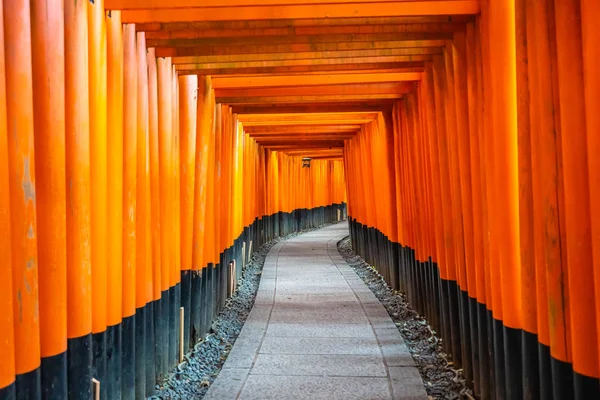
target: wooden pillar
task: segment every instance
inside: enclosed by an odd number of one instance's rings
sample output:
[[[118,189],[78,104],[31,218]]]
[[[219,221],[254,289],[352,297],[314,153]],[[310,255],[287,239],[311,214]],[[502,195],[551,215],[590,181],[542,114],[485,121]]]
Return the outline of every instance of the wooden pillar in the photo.
[[[161,194],[160,185],[158,111],[158,87],[157,64],[154,48],[149,48],[147,52],[148,76],[148,131],[149,161],[151,201],[150,207],[151,211],[152,283],[153,315],[149,316],[152,321],[152,331],[150,335],[154,334],[154,338],[147,348],[155,361],[154,380],[147,376],[147,388],[153,381],[154,385],[162,380],[164,371],[162,369],[164,334],[162,312],[162,269],[161,250],[162,246],[160,225],[161,221]]]
[[[105,18],[107,33],[107,125],[107,155],[107,209],[111,211],[107,213],[107,288],[110,288],[110,295],[107,295],[107,349],[111,349],[111,353],[107,353],[107,379],[102,391],[107,393],[107,399],[117,398],[121,395],[122,353],[121,329],[123,296],[122,274],[123,256],[123,38],[120,11],[108,11]]]
[[[65,55],[66,147],[67,217],[67,277],[68,331],[69,342],[68,349],[68,389],[70,398],[84,398],[91,397],[91,380],[92,344],[91,340],[92,318],[90,311],[92,307],[91,244],[91,192],[89,102],[88,39],[87,1],[65,2]]]
[[[0,359],[4,360],[0,369],[0,397],[9,398],[15,398],[15,348],[13,308],[12,260],[11,241],[12,236],[11,225],[10,190],[3,190],[0,194],[0,230],[9,239],[0,241],[0,259],[4,264],[4,268],[0,269],[0,279],[3,284],[3,289],[0,293],[0,307],[5,310],[0,319]],[[0,79],[0,187],[8,188],[11,180],[8,141],[5,80]],[[5,53],[3,9],[0,3],[0,76],[5,76]],[[66,314],[66,302],[63,306],[63,314]],[[64,330],[66,338],[66,324]]]
[[[88,40],[89,56],[89,84],[90,102],[89,106],[90,124],[91,197],[91,235],[92,289],[93,377],[101,382],[106,382],[107,373],[106,364],[107,293],[107,256],[108,252],[107,237],[107,160],[108,156],[107,139],[107,62],[106,31],[104,1],[100,0],[93,3],[88,2],[88,16],[89,36]],[[107,391],[103,390],[101,394],[103,399],[107,399]]]
[[[35,133],[36,173],[37,180],[36,197],[38,232],[38,252],[41,349],[41,391],[47,396],[67,397],[67,348],[66,227],[65,139],[65,112],[64,15],[61,3],[43,0],[31,2],[32,36],[33,85],[36,95],[33,100]]]
[[[570,339],[574,379],[575,399],[582,399],[600,397],[600,388],[598,384],[599,369],[595,298],[594,275],[592,256],[590,188],[587,154],[587,135],[598,135],[598,132],[587,131],[585,93],[583,75],[584,71],[580,3],[563,0],[555,0],[556,41],[562,160],[564,187],[564,207],[565,231],[560,233],[566,237],[566,255],[569,305]]]
[[[591,228],[595,282],[595,294],[596,322],[598,337],[597,342],[600,342],[600,292],[600,159],[596,156],[600,151],[600,116],[597,112],[599,105],[598,92],[600,88],[600,78],[598,71],[600,64],[600,53],[597,45],[600,33],[595,25],[600,15],[600,3],[588,0],[581,0],[581,18],[583,54],[584,90],[586,111],[588,164],[591,213]]]
[[[122,398],[126,400],[135,398],[135,386],[136,366],[135,353],[136,331],[136,289],[137,237],[136,221],[137,217],[137,128],[137,60],[135,24],[123,24],[123,152],[123,252],[122,275],[123,279],[122,330]]]
[[[136,171],[136,271],[135,278],[136,286],[135,305],[136,309],[135,358],[136,365],[135,382],[135,392],[136,398],[146,398],[147,386],[146,379],[148,364],[154,364],[154,358],[149,358],[147,352],[147,344],[150,334],[147,322],[149,318],[151,295],[148,291],[152,286],[152,265],[149,236],[150,230],[150,205],[148,196],[150,187],[148,138],[148,69],[146,53],[145,32],[137,32],[136,37],[137,103],[137,119],[136,146],[137,150]]]
[[[196,119],[198,80],[197,75],[183,75],[178,78],[180,86],[179,95],[180,162],[179,167],[180,171],[181,205],[180,209],[181,239],[181,303],[185,310],[184,333],[184,349],[187,350],[190,346],[189,339],[190,333],[191,297],[191,278],[193,238],[194,202],[194,187],[196,152]]]
[[[172,196],[170,182],[172,155],[172,102],[172,83],[170,59],[164,58],[157,58],[158,119],[159,177],[161,191],[160,196],[160,220],[161,232],[160,236],[161,246],[161,264],[162,314],[160,328],[163,332],[161,348],[157,348],[157,357],[161,362],[161,373],[166,374],[171,366],[169,362],[169,346],[171,333],[169,323],[170,313],[172,309],[170,290],[172,262],[172,242],[170,232],[172,221],[170,221],[171,214],[169,209]]]

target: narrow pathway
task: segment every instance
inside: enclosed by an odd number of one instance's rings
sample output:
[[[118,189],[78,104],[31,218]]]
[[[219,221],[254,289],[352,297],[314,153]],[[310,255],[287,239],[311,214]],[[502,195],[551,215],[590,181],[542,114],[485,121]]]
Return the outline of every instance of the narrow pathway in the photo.
[[[397,329],[384,308],[370,290],[343,259],[337,249],[336,243],[348,234],[348,223],[340,223],[279,243],[272,248],[266,259],[255,304],[221,372],[204,398],[212,400],[241,399],[403,399],[418,400],[427,399],[420,375]]]

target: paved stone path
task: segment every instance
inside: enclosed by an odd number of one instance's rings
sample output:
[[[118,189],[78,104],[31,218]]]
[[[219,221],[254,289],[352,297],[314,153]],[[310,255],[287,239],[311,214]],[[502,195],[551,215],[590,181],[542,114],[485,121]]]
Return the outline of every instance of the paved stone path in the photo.
[[[203,399],[209,400],[246,399],[393,399],[420,400],[427,399],[420,375],[396,327],[382,305],[337,251],[337,242],[348,234],[348,223],[340,223],[278,243],[271,250],[266,259],[255,304],[219,375]]]

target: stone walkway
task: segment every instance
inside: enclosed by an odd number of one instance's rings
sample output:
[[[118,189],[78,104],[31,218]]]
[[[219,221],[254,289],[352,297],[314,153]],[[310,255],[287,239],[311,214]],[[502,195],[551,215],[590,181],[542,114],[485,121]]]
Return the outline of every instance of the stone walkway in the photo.
[[[243,399],[393,399],[420,400],[427,399],[420,375],[396,327],[382,305],[337,251],[337,242],[348,235],[348,223],[340,223],[278,243],[271,250],[266,259],[255,304],[219,375],[204,398],[212,400]]]

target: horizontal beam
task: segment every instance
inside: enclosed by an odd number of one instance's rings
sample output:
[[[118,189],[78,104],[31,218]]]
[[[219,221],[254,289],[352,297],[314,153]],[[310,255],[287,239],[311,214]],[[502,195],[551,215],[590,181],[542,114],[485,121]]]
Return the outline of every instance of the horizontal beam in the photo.
[[[244,68],[267,67],[285,67],[301,65],[307,66],[330,65],[340,65],[342,64],[353,65],[366,63],[370,64],[379,63],[394,63],[411,62],[430,61],[434,58],[432,54],[421,54],[419,55],[403,55],[391,56],[369,57],[331,58],[292,60],[247,61],[231,62],[203,63],[177,64],[175,66],[178,71],[195,71],[195,73],[201,74],[206,70],[233,69],[239,70]]]
[[[242,20],[216,21],[189,21],[136,23],[136,30],[146,32],[153,38],[154,33],[183,31],[194,32],[201,37],[246,36],[269,36],[291,34],[299,35],[310,34],[352,33],[401,32],[428,32],[432,27],[434,32],[451,31],[464,28],[463,24],[475,20],[473,15],[421,15],[419,16],[391,16],[369,17],[330,18],[276,19]],[[285,29],[288,31],[281,31],[277,29]],[[324,28],[328,31],[319,31]]]
[[[234,45],[228,46],[220,45],[185,47],[156,47],[156,57],[182,57],[205,56],[218,56],[223,57],[236,55],[275,54],[279,55],[293,53],[327,52],[344,51],[371,50],[378,49],[399,49],[443,47],[450,41],[444,40],[409,40],[405,41],[382,41],[319,43],[312,44],[308,43],[285,44],[239,45]]]
[[[334,142],[330,145],[314,144],[302,144],[302,149],[312,149],[316,150],[319,149],[324,150],[328,150],[334,148],[342,148],[344,144],[343,140],[339,142]],[[277,150],[300,150],[299,146],[296,144],[265,144],[262,146],[269,148]]]
[[[315,86],[279,87],[228,89],[215,89],[215,96],[217,100],[226,103],[223,98],[273,97],[334,95],[367,95],[390,94],[404,94],[410,91],[413,87],[412,82],[396,82],[392,83],[378,83],[356,84],[325,85]]]
[[[202,0],[201,2],[197,0],[105,0],[105,8],[113,10],[129,10],[183,8],[187,9],[192,8],[233,7],[252,7],[257,5],[256,0]],[[341,4],[366,3],[369,1],[361,0],[267,0],[261,0],[260,5],[265,6],[269,5],[273,6],[288,5],[311,5],[334,4]],[[377,0],[376,3],[393,3],[398,2],[398,0]],[[433,1],[429,0],[430,3],[438,3]],[[420,3],[425,3],[428,1],[420,1]]]
[[[451,15],[474,15],[480,12],[479,0],[423,0],[421,1],[377,1],[379,2],[365,1],[349,4],[307,4],[285,5],[256,5],[256,2],[243,6],[237,5],[224,5],[208,7],[198,7],[197,3],[194,7],[127,10],[122,11],[122,23],[211,21],[282,19],[330,18],[371,17],[394,16]],[[119,5],[109,5],[114,8]]]
[[[409,81],[419,81],[422,77],[422,73],[418,72],[408,72],[406,73],[380,73],[358,74],[346,74],[336,75],[332,74],[322,75],[306,75],[302,76],[290,75],[282,75],[255,77],[240,77],[236,78],[222,77],[216,77],[212,79],[213,88],[218,89],[249,88],[259,88],[276,87],[299,86],[330,85],[365,83],[379,83]]]
[[[296,76],[302,74],[336,74],[360,72],[364,71],[375,72],[422,72],[424,68],[424,63],[419,61],[407,62],[375,63],[361,63],[358,70],[356,65],[350,64],[332,64],[310,65],[293,65],[281,66],[235,67],[231,68],[227,67],[205,68],[200,70],[194,69],[185,70],[178,68],[179,75],[199,74],[217,76],[217,75],[226,76],[258,76],[263,75],[272,76],[275,74],[293,74]]]
[[[348,101],[350,102],[338,101],[334,101],[324,104],[309,104],[303,103],[293,104],[289,103],[285,104],[259,104],[247,105],[241,104],[233,105],[232,111],[240,116],[243,114],[267,114],[304,113],[335,112],[360,112],[364,111],[375,112],[390,112],[396,100],[390,99],[373,99],[371,100],[364,100],[360,102]]]
[[[241,39],[260,38],[269,40],[280,37],[307,36],[316,37],[324,35],[346,35],[369,34],[392,34],[401,39],[411,34],[426,33],[435,35],[440,38],[445,38],[454,32],[464,30],[464,25],[451,22],[408,24],[380,25],[370,25],[369,19],[365,19],[365,23],[357,25],[331,26],[295,27],[291,26],[270,28],[270,27],[237,29],[224,27],[220,28],[188,28],[184,30],[151,30],[147,32],[143,27],[150,26],[163,26],[172,24],[137,24],[137,31],[144,31],[150,44],[157,40],[175,40],[206,39],[222,43],[227,39],[236,41]],[[201,23],[188,23],[192,25]]]
[[[272,104],[278,103],[283,104],[319,103],[340,102],[338,101],[349,102],[363,102],[367,100],[399,100],[403,98],[404,94],[376,94],[374,95],[334,95],[316,96],[312,95],[308,96],[275,96],[263,97],[221,98],[217,100],[221,103],[231,105],[239,104],[250,105],[255,105],[267,103]]]
[[[373,120],[378,117],[378,112],[324,112],[322,113],[295,113],[265,114],[247,114],[238,116],[238,120],[244,124],[244,126],[263,125],[276,125],[289,123],[302,124],[306,122],[315,123],[318,121],[325,121],[328,123],[332,121],[356,119],[365,120]]]
[[[281,53],[241,54],[224,55],[190,56],[172,57],[172,64],[183,64],[227,63],[262,61],[307,60],[312,61],[318,59],[357,58],[361,58],[424,55],[442,54],[442,49],[434,47],[419,47],[415,48],[372,49],[364,50],[316,51],[303,52]]]
[[[336,34],[331,32],[327,32],[311,35],[281,35],[265,37],[259,36],[226,37],[208,38],[169,38],[157,39],[147,38],[146,42],[148,47],[156,47],[160,49],[156,56],[172,56],[165,49],[170,49],[175,47],[194,48],[199,52],[203,52],[207,54],[222,54],[230,48],[240,50],[267,49],[261,52],[275,52],[287,49],[283,45],[289,46],[286,51],[303,51],[299,45],[311,45],[316,46],[342,43],[348,46],[359,43],[370,43],[374,46],[380,42],[405,42],[404,47],[410,47],[411,42],[422,43],[429,41],[451,40],[453,33],[424,32],[415,33],[411,32],[394,32],[390,33],[382,32],[366,33],[361,29],[356,29],[356,32]],[[319,51],[311,47],[308,51]]]
[[[250,126],[248,127],[244,126],[244,131],[251,136],[257,136],[291,134],[326,134],[349,133],[353,133],[359,130],[362,124],[354,124],[350,125],[311,125],[313,126],[299,125],[269,126],[261,127]]]

